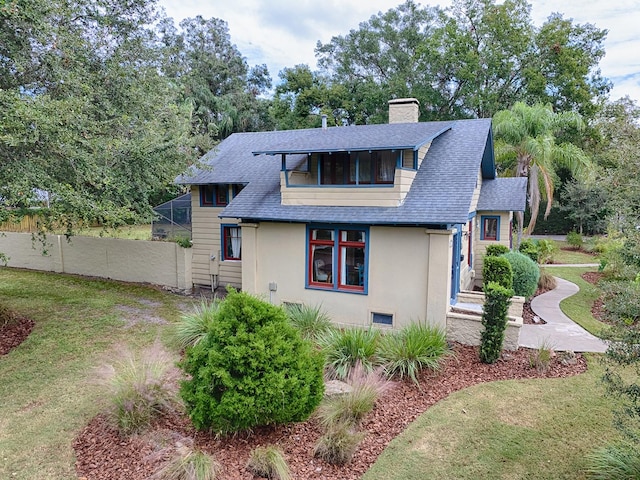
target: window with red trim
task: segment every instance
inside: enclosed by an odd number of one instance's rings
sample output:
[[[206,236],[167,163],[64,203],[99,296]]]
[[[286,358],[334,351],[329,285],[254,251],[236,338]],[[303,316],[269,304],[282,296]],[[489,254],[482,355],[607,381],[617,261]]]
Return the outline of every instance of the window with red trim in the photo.
[[[492,240],[496,241],[499,240],[499,216],[482,216],[482,231],[481,240]]]
[[[468,249],[467,262],[469,267],[472,267],[472,254],[473,232],[473,220],[471,220],[468,224]]]
[[[228,185],[202,185],[200,188],[200,202],[201,206],[226,206],[228,203]]]
[[[307,277],[309,286],[345,291],[364,292],[366,276],[366,231],[355,229],[309,228],[309,235]]]
[[[241,227],[237,226],[222,226],[223,240],[223,261],[230,260],[241,260],[241,250],[242,244],[241,231]]]

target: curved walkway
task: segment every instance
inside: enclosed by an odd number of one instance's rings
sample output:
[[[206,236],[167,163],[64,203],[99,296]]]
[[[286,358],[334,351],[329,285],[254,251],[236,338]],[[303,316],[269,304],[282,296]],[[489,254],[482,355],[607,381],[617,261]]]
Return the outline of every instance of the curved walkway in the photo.
[[[579,287],[573,283],[560,278],[556,277],[557,285],[555,289],[534,298],[531,303],[531,307],[534,313],[548,323],[541,325],[523,325],[520,332],[520,346],[532,348],[537,348],[544,344],[556,350],[563,351],[570,350],[576,352],[606,352],[607,344],[597,337],[588,332],[565,315],[561,310],[559,305],[562,300],[573,295],[579,291]]]

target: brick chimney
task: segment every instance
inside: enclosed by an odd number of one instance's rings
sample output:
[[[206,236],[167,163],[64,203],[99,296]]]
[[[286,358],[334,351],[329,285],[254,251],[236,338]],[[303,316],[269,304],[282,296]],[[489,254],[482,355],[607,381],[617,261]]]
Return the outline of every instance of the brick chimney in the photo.
[[[404,98],[400,99],[388,100],[389,110],[389,123],[417,123],[419,120],[419,101],[415,98]]]

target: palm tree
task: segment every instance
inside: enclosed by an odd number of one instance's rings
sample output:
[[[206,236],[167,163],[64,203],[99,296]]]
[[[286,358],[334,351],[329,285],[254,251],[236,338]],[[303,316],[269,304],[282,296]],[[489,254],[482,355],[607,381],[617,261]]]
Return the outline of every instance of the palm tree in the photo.
[[[580,148],[570,143],[556,143],[556,135],[566,129],[575,129],[582,131],[584,126],[580,115],[574,112],[555,113],[550,105],[535,104],[531,106],[519,101],[510,109],[497,112],[493,118],[493,129],[496,141],[495,148],[497,162],[507,171],[511,170],[516,177],[528,177],[528,201],[531,217],[525,233],[532,234],[538,215],[541,198],[546,198],[547,204],[544,219],[548,217],[552,206],[556,171],[560,167],[564,167],[575,175],[590,168],[590,160]],[[522,227],[522,218],[519,222],[519,235]]]

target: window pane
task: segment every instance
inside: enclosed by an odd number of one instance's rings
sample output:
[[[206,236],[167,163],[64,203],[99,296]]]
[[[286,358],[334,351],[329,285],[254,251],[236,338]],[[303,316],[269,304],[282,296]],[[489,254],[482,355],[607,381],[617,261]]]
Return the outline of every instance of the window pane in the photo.
[[[372,157],[371,153],[367,152],[359,152],[359,183],[367,184],[371,183],[371,167]]]
[[[396,162],[396,154],[390,151],[383,151],[379,157],[377,163],[376,178],[376,182],[387,183],[394,181],[394,177]]]
[[[341,247],[341,262],[340,281],[341,285],[356,286],[364,286],[364,248],[360,247]]]
[[[241,227],[224,227],[224,234],[225,238],[224,241],[224,256],[226,260],[230,259],[237,260],[241,259]]]
[[[316,229],[312,230],[312,239],[315,240],[329,240],[333,241],[333,235],[334,231],[333,230],[325,229]]]
[[[333,247],[329,246],[313,245],[311,255],[312,281],[315,282],[331,284],[332,282],[332,269]]]
[[[484,235],[485,239],[490,239],[497,240],[497,224],[498,222],[496,218],[486,218],[484,222]]]
[[[352,153],[349,158],[349,183],[356,183],[357,174],[357,170],[358,154],[356,153]]]
[[[341,231],[341,237],[340,237],[342,241],[356,242],[360,242],[365,243],[365,231],[346,230],[348,231]]]

